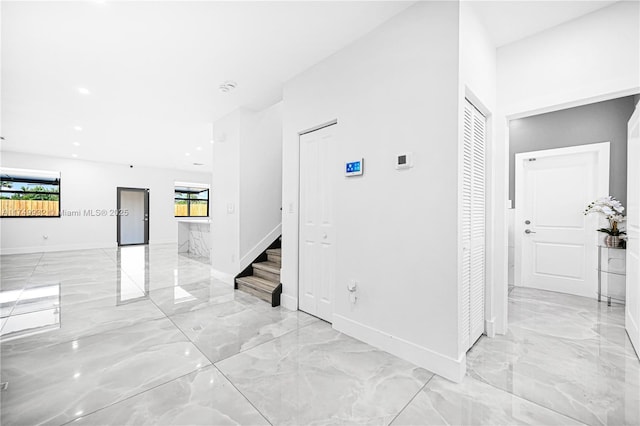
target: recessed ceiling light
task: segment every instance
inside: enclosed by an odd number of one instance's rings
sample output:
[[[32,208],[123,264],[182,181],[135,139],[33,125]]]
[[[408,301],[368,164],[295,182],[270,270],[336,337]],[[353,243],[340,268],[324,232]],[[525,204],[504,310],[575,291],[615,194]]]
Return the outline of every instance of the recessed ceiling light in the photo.
[[[80,94],[85,95],[89,95],[92,93],[86,88],[82,87],[78,87],[77,89]]]
[[[203,147],[200,146],[196,147],[197,152],[198,151],[201,151],[203,149],[201,148]]]
[[[184,154],[186,155],[184,156],[190,156],[190,153],[188,152]]]
[[[73,159],[74,158],[78,158],[78,154],[74,154],[76,153],[72,154]]]
[[[78,142],[73,142],[73,145],[76,146],[80,146],[80,143]]]
[[[213,144],[214,143],[214,139],[210,139],[210,144]]]
[[[82,131],[83,130],[81,126],[74,126],[74,130],[78,131]]]

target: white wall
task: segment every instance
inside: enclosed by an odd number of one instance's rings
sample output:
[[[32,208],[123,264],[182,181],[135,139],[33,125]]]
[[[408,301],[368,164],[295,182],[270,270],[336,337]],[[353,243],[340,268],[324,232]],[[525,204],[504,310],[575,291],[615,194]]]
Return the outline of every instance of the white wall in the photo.
[[[468,2],[460,2],[460,72],[461,84],[465,90],[465,96],[470,97],[471,102],[480,102],[479,108],[485,107],[490,113],[494,112],[496,101],[496,48],[483,25]]]
[[[518,42],[497,49],[497,111],[495,115],[495,148],[492,155],[494,167],[493,206],[494,210],[493,223],[502,225],[493,233],[496,244],[493,254],[493,298],[496,320],[496,332],[506,333],[507,317],[508,219],[506,205],[508,198],[508,119],[521,117],[606,100],[639,92],[640,84],[640,3],[622,1]]]
[[[501,47],[498,51],[498,100],[502,108],[509,113],[524,112],[601,96],[640,88],[640,21],[640,3],[622,1],[518,42]]]
[[[237,110],[217,121],[214,125],[214,139],[212,169],[212,186],[210,202],[211,228],[211,253],[213,269],[230,276],[235,274],[238,269],[239,253],[239,230],[240,174],[239,170],[240,140],[240,126],[242,110]]]
[[[243,108],[237,110],[214,123],[213,175],[212,184],[212,265],[221,278],[229,280],[245,268],[281,234],[282,176],[282,104],[278,103],[260,112],[256,112]]]
[[[465,371],[464,358],[458,355],[458,277],[457,210],[459,77],[458,4],[451,2],[419,2],[364,37],[285,84],[283,138],[283,304],[296,310],[298,298],[298,242],[299,132],[337,118],[335,170],[341,170],[340,162],[364,156],[364,177],[355,179],[338,176],[334,194],[337,262],[333,327],[454,380],[460,380]],[[395,156],[405,151],[414,152],[414,168],[402,171],[395,170]],[[358,280],[358,303],[351,306],[346,286],[349,279]]]
[[[241,125],[240,166],[240,268],[246,267],[264,248],[261,243],[268,234],[266,245],[273,242],[273,238],[279,236],[281,231],[282,181],[282,102],[260,112],[246,115]]]
[[[150,221],[149,244],[177,242],[177,225],[174,215],[174,181],[184,181],[208,183],[212,176],[208,173],[199,173],[166,169],[139,167],[131,168],[127,165],[114,164],[10,152],[3,152],[1,162],[3,167],[61,171],[61,209],[68,212],[90,210],[116,210],[117,194],[116,187],[150,188]],[[59,218],[0,218],[1,234],[1,250],[2,254],[108,247],[116,246],[116,216],[63,216]]]

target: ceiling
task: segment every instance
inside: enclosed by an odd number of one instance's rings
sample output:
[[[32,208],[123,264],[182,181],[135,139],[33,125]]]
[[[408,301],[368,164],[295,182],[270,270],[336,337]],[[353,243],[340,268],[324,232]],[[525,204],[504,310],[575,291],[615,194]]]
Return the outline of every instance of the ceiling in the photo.
[[[2,31],[2,150],[44,154],[70,158],[203,171],[209,171],[212,157],[212,122],[241,106],[259,110],[280,100],[283,83],[367,33],[414,3],[397,1],[357,1],[223,2],[203,1],[189,2],[90,1],[44,2],[2,1]],[[488,2],[474,1],[473,6],[497,46],[509,43],[612,3],[600,1],[570,1]],[[237,89],[228,93],[220,93],[218,86],[228,80],[237,81]]]
[[[405,2],[183,2],[179,1],[155,2],[78,1],[74,2],[18,2],[2,1],[2,122],[3,150],[29,152],[83,159],[206,171],[212,159],[211,137],[213,121],[241,106],[259,110],[280,100],[283,82],[342,48],[410,5]],[[238,82],[233,93],[221,93],[217,87],[226,80]],[[87,88],[91,94],[80,94],[77,88]],[[193,166],[194,161],[205,166]]]
[[[583,1],[577,0],[561,1],[553,0],[519,1],[506,0],[500,1],[490,1],[474,0],[469,2],[497,48],[540,32],[612,4],[618,0],[599,1],[595,0],[587,0]]]

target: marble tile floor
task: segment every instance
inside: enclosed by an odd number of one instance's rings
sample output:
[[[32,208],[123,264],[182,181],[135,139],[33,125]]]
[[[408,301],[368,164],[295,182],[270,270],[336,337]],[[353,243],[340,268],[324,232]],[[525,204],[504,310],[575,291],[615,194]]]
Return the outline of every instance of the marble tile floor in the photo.
[[[468,376],[589,425],[640,425],[640,363],[624,329],[624,305],[607,306],[592,299],[517,287],[509,295],[509,330],[507,335],[492,339],[484,338],[467,355]]]
[[[510,328],[508,335],[481,339],[468,354],[468,374],[459,385],[332,329],[330,325],[304,313],[275,308],[210,277],[209,267],[196,259],[179,255],[174,245],[0,256],[0,381],[9,383],[0,393],[0,421],[1,425],[68,424],[97,425],[228,425],[299,425],[316,424],[429,425],[433,424],[640,425],[640,365],[624,331],[623,308],[578,297],[515,287],[509,295]]]

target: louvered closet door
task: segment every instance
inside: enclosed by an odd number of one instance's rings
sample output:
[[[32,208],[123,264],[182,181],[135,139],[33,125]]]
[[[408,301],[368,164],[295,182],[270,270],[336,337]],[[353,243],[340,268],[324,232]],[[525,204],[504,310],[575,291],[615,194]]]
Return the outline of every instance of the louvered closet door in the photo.
[[[486,119],[472,104],[466,101],[464,115],[463,176],[462,211],[463,256],[462,263],[463,290],[462,305],[462,327],[463,343],[468,349],[484,333],[485,255],[485,153],[486,149],[485,136],[485,127]]]

